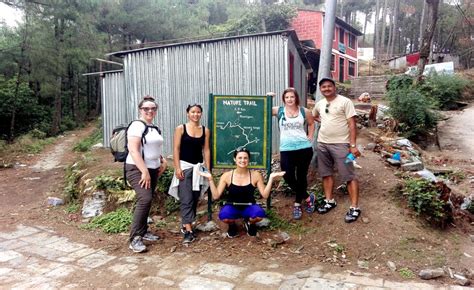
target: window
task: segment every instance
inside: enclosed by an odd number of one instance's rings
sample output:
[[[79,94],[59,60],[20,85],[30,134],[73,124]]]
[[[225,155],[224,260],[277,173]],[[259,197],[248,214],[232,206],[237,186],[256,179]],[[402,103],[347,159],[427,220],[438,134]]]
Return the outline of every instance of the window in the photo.
[[[331,71],[335,71],[335,56],[333,53],[331,56],[331,64],[330,69]]]
[[[344,43],[344,38],[345,30],[341,28],[339,28],[339,41],[340,43]]]
[[[349,74],[351,76],[355,76],[355,63],[351,61],[349,61],[348,75]]]
[[[356,36],[352,34],[349,33],[349,41],[348,45],[350,48],[355,49],[356,47]]]

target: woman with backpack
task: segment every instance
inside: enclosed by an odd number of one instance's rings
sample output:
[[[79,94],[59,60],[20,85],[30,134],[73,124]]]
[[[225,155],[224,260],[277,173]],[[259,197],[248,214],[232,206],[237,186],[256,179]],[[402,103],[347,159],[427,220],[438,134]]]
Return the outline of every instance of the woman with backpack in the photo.
[[[290,87],[284,90],[282,96],[282,100],[285,106],[272,108],[272,115],[278,117],[278,124],[280,131],[280,164],[281,170],[286,172],[284,176],[285,181],[296,194],[293,210],[293,218],[297,220],[302,218],[302,203],[305,202],[305,210],[309,213],[313,213],[315,209],[315,195],[307,193],[307,176],[308,170],[313,154],[312,144],[315,127],[314,126],[314,120],[310,111],[305,108],[300,106],[300,99],[296,90]],[[306,124],[308,126],[307,133],[305,129]],[[269,94],[274,95],[274,93]]]
[[[210,167],[210,130],[200,123],[203,111],[202,106],[198,104],[188,105],[186,110],[188,122],[176,127],[174,134],[173,157],[175,173],[169,190],[169,194],[180,199],[180,210],[182,221],[183,244],[189,244],[195,240],[195,234],[192,228],[192,224],[196,217],[196,212],[199,199],[201,195],[207,190],[208,186],[207,180],[203,179],[199,174],[199,170],[203,168]]]
[[[158,106],[153,97],[149,96],[145,96],[138,105],[140,118],[130,124],[127,130],[127,140],[128,155],[125,164],[126,177],[129,182],[136,193],[137,200],[134,212],[130,235],[130,243],[129,248],[134,252],[143,252],[147,250],[142,240],[151,241],[156,241],[160,238],[148,231],[148,224],[147,222],[155,189],[157,185],[158,178],[165,170],[167,165],[166,159],[162,157],[163,139],[160,131],[157,126],[153,125],[153,121],[157,113]]]

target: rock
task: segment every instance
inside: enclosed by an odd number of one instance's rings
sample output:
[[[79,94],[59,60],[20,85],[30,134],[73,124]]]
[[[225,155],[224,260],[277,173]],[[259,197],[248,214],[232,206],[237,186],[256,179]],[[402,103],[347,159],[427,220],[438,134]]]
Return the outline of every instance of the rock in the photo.
[[[391,165],[394,166],[401,166],[401,162],[402,161],[391,158],[389,158],[385,160]]]
[[[391,261],[388,261],[387,263],[387,267],[393,272],[395,272],[397,268],[396,267],[395,263]]]
[[[106,201],[105,200],[105,193],[101,191],[96,191],[98,192],[94,192],[92,197],[86,197],[84,200],[82,211],[82,217],[85,218],[89,218],[97,216],[102,215],[104,206],[105,206]]]
[[[366,224],[370,222],[369,218],[365,217],[362,217],[362,222]]]
[[[195,228],[198,230],[204,232],[209,232],[216,231],[218,228],[217,224],[213,221],[210,221],[204,224],[200,224]]]
[[[303,279],[311,277],[310,276],[310,272],[307,270],[306,270],[296,273],[296,277],[299,279]]]
[[[57,206],[62,205],[64,204],[64,200],[60,198],[54,197],[48,197],[48,205]]]
[[[430,171],[426,169],[422,169],[424,170],[417,171],[413,174],[415,174],[420,177],[429,181],[436,182],[437,182],[437,179],[435,175]]]
[[[444,276],[444,270],[441,268],[437,268],[435,269],[425,269],[420,271],[419,273],[419,277],[422,279],[427,280],[436,278]]]
[[[474,242],[474,235],[470,235],[471,242]]]
[[[263,218],[261,221],[256,223],[256,226],[260,228],[263,227],[268,227],[270,224],[270,219],[266,218]]]
[[[412,146],[411,142],[407,139],[399,139],[401,140],[397,140],[396,143],[398,146],[405,147],[412,147]]]
[[[368,261],[365,261],[359,260],[358,259],[357,264],[359,268],[368,270],[369,269],[369,265]]]
[[[98,143],[96,144],[91,147],[92,149],[96,149],[103,148],[104,147],[102,143]]]
[[[38,177],[25,177],[22,179],[27,180],[31,180],[29,181],[34,180],[39,180],[42,178]]]
[[[420,171],[424,169],[423,163],[420,161],[416,161],[412,162],[406,163],[402,165],[401,164],[401,169],[405,171]]]
[[[470,280],[463,276],[458,274],[454,274],[454,278],[456,279],[456,283],[462,286],[466,286],[470,285]]]
[[[367,150],[374,150],[376,146],[376,144],[374,143],[368,143],[365,148]]]

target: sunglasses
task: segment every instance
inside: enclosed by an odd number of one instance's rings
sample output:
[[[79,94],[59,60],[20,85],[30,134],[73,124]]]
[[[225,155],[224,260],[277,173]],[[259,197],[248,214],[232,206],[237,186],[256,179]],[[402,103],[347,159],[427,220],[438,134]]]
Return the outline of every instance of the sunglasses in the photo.
[[[142,110],[146,112],[151,112],[149,111],[155,112],[157,111],[157,107],[141,107]]]
[[[330,103],[327,103],[325,107],[325,113],[328,114],[329,114],[329,109]]]

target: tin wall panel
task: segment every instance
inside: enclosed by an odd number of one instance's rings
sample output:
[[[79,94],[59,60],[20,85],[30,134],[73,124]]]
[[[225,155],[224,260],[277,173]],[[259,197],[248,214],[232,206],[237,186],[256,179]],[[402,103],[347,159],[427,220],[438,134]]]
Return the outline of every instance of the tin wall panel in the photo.
[[[290,38],[283,34],[272,35],[259,35],[242,38],[232,38],[206,42],[185,44],[132,52],[124,54],[124,79],[127,102],[126,113],[128,122],[138,117],[138,111],[137,106],[142,97],[149,94],[156,97],[159,107],[156,122],[162,129],[164,137],[164,152],[168,155],[172,155],[172,147],[174,127],[187,121],[185,109],[189,104],[200,103],[204,109],[202,123],[207,126],[208,116],[209,94],[248,95],[263,95],[267,92],[272,91],[278,95],[274,100],[274,106],[281,105],[281,93],[288,85],[288,55]],[[278,128],[273,121],[274,138],[272,143],[274,152],[278,152]],[[302,63],[298,57],[294,59]]]
[[[103,139],[103,143],[105,147],[110,147],[109,141],[113,128],[121,124],[128,124],[128,118],[127,110],[128,104],[125,95],[124,76],[122,72],[105,74],[102,80],[102,105]]]

